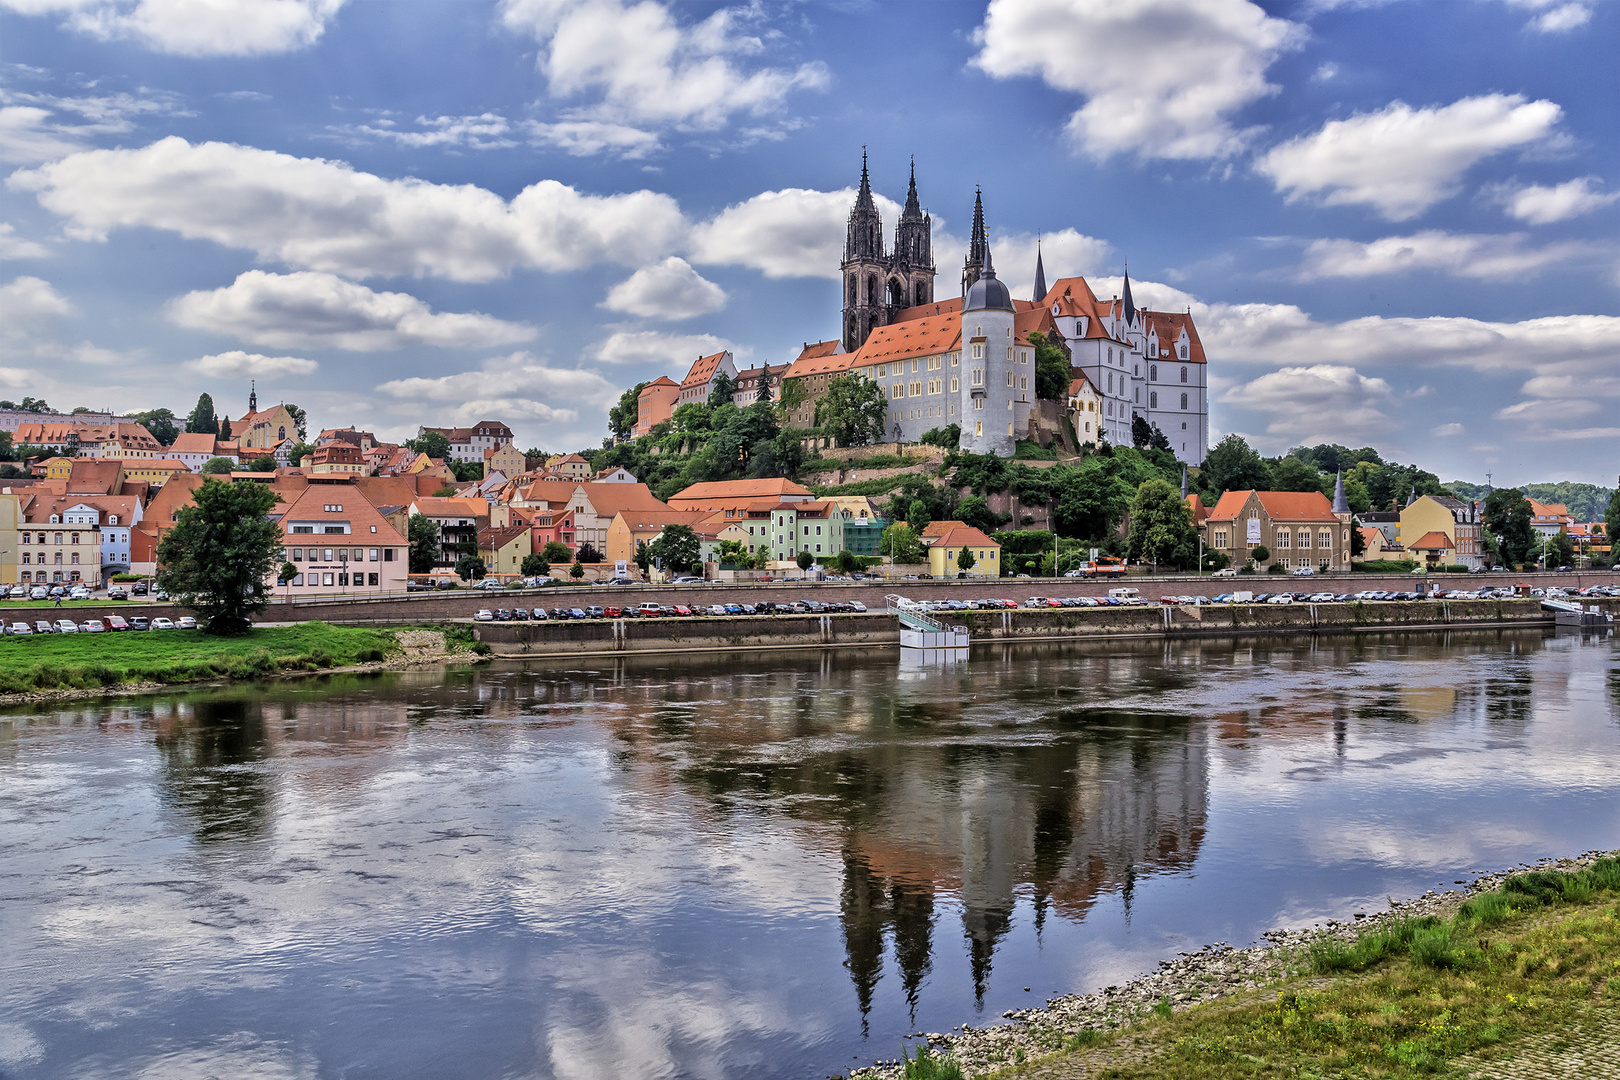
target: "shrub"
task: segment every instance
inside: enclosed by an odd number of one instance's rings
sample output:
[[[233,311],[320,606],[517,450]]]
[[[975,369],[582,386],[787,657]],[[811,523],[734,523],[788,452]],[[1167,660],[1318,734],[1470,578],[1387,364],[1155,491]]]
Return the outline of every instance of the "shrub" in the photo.
[[[960,1066],[954,1059],[942,1053],[935,1053],[925,1047],[919,1049],[916,1057],[912,1059],[903,1047],[903,1080],[963,1080],[963,1073]]]
[[[331,652],[323,647],[318,647],[311,651],[309,657],[310,661],[320,668],[329,668],[333,666],[335,659]]]

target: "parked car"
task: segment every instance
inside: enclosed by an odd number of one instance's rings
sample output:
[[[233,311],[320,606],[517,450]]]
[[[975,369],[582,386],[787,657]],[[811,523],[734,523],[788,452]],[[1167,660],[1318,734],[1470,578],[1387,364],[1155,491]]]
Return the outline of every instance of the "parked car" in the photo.
[[[147,617],[141,616],[134,616],[129,619],[130,629],[137,631],[145,631],[151,628],[151,622]]]
[[[496,609],[493,614],[494,621],[510,621],[512,616],[510,610],[506,609]]]
[[[12,623],[5,628],[5,633],[9,636],[30,636],[34,634],[34,629],[26,622],[18,621]]]
[[[587,618],[585,610],[581,608],[568,608],[568,617],[571,619],[583,619]]]
[[[90,589],[82,585],[77,585],[72,588],[68,595],[70,599],[77,600],[88,600],[92,598],[92,594]]]
[[[145,596],[148,592],[148,586],[146,582],[134,582],[130,588],[131,594],[135,596]]]
[[[850,605],[856,612],[863,613],[867,612],[867,607],[861,601],[855,600],[857,601],[850,601]]]
[[[198,625],[197,621],[194,617],[184,616],[175,621],[175,628],[181,630],[194,630],[198,629]]]
[[[87,633],[106,633],[107,629],[103,621],[98,619],[85,620],[80,626],[80,632]]]
[[[165,617],[156,617],[151,620],[150,627],[151,631],[172,630],[176,627],[171,620]]]
[[[587,618],[602,618],[606,615],[603,607],[594,605],[586,608],[585,613]]]
[[[1292,576],[1315,576],[1316,570],[1309,566],[1303,566],[1297,568],[1292,571]]]
[[[548,613],[545,608],[536,607],[530,614],[530,619],[534,621],[545,621],[549,619]]]
[[[20,585],[10,587],[8,594],[8,598],[12,600],[24,600],[28,598],[29,592],[28,587]]]
[[[1280,593],[1268,598],[1265,602],[1268,604],[1289,604],[1293,603],[1293,598],[1290,594],[1284,593]]]
[[[49,599],[50,595],[50,591],[44,586],[35,586],[29,593],[30,600],[40,601]]]
[[[123,601],[129,599],[129,595],[123,586],[116,585],[108,587],[107,594],[108,601]]]
[[[494,621],[496,615],[489,609],[479,609],[473,617],[474,621]]]
[[[37,634],[46,634],[54,632],[54,626],[49,620],[37,620],[34,624],[34,629]]]
[[[524,608],[514,608],[512,611],[512,618],[516,621],[528,621],[530,617],[528,609]]]
[[[60,619],[55,624],[55,628],[58,633],[69,634],[74,634],[79,632],[79,626],[70,619]]]
[[[107,617],[105,621],[108,629],[111,631],[125,631],[129,630],[129,622],[122,617],[115,615]]]

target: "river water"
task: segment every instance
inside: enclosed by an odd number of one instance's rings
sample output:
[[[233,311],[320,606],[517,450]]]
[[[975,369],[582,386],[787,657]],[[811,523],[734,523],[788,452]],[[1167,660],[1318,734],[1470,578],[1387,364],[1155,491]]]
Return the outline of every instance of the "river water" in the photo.
[[[894,650],[779,652],[747,657],[543,662],[267,684],[0,713],[0,1073],[12,1078],[413,1078],[824,1077],[899,1051],[906,1034],[982,1023],[1055,994],[1115,983],[1213,940],[1246,944],[1267,928],[1342,916],[1515,862],[1620,843],[1620,663],[1610,639],[1517,631],[1282,640],[985,647],[950,667],[903,667]]]

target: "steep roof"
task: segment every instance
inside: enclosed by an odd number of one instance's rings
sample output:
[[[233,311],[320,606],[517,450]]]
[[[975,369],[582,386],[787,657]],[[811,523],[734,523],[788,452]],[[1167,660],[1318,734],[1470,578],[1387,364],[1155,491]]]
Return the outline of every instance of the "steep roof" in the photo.
[[[622,520],[630,532],[632,539],[649,539],[659,534],[666,525],[683,524],[696,528],[710,517],[707,511],[665,509],[661,510],[621,510],[614,515],[615,520]]]
[[[1169,349],[1178,341],[1182,330],[1186,332],[1189,346],[1187,362],[1201,364],[1208,363],[1203,347],[1190,313],[1172,313],[1152,311],[1145,313],[1148,332],[1158,334],[1162,349]]]
[[[489,517],[489,506],[485,500],[473,498],[435,497],[419,497],[414,500],[417,511],[427,517],[460,518]]]
[[[831,374],[848,370],[855,354],[844,352],[824,352],[817,345],[805,349],[788,367],[783,378],[790,379],[822,374]]]
[[[329,522],[334,524],[348,522],[351,532],[340,542],[355,546],[385,545],[392,546],[406,543],[401,536],[378,510],[355,491],[323,485],[310,485],[279,514],[284,534],[290,535],[295,522],[302,524]],[[332,538],[322,536],[322,541],[330,543]]]
[[[894,323],[874,328],[863,345],[854,353],[850,366],[858,367],[891,360],[934,355],[953,349],[961,339],[960,315],[930,317]]]
[[[709,382],[727,354],[724,350],[711,355],[699,357],[694,363],[681,384],[683,388],[701,385]]]
[[[1453,548],[1453,543],[1445,533],[1440,531],[1432,531],[1425,534],[1416,541],[1409,545],[1411,550],[1448,549]]]
[[[67,488],[68,493],[104,495],[116,493],[122,481],[123,462],[119,459],[100,459],[78,458],[73,460]],[[177,462],[183,468],[190,468]]]
[[[773,498],[778,502],[791,499],[809,499],[814,496],[810,490],[790,480],[778,477],[759,479],[695,483],[670,498],[668,504],[672,509],[703,509],[709,511],[753,503],[761,500]]]
[[[178,435],[169,449],[174,453],[191,453],[213,455],[215,451],[216,436],[210,433],[202,432],[185,432]]]
[[[661,511],[670,509],[669,505],[655,498],[646,484],[640,483],[586,482],[578,486],[583,487],[587,499],[598,517],[611,518],[622,511]]]
[[[1251,495],[1256,495],[1266,513],[1273,521],[1294,522],[1317,522],[1332,523],[1338,520],[1332,513],[1330,500],[1320,492],[1257,492],[1250,490],[1225,492],[1210,512],[1209,521],[1227,521],[1236,519]]]
[[[530,531],[528,523],[495,528],[489,527],[479,528],[477,536],[477,542],[480,549],[499,550]]]
[[[955,550],[964,547],[987,547],[1000,548],[999,544],[977,528],[953,521],[952,528],[939,535],[931,546],[944,550]]]

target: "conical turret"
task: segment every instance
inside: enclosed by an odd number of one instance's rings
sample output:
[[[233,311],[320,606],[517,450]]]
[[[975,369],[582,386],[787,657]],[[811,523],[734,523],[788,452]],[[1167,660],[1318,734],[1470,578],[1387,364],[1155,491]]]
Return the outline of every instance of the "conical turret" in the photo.
[[[1032,299],[1038,302],[1043,301],[1047,292],[1047,288],[1042,257],[1038,240],[1037,261]]]
[[[987,238],[981,240],[982,260],[978,277],[969,288],[963,303],[963,312],[991,309],[1013,311],[1009,288],[997,279]]]
[[[1122,301],[1123,299],[1124,314],[1127,325],[1134,325],[1136,318],[1137,310],[1133,301],[1131,287],[1127,265],[1124,276]]]
[[[1344,483],[1342,468],[1340,468],[1337,473],[1332,505],[1332,512],[1336,515],[1349,515],[1351,510],[1348,504]]]

